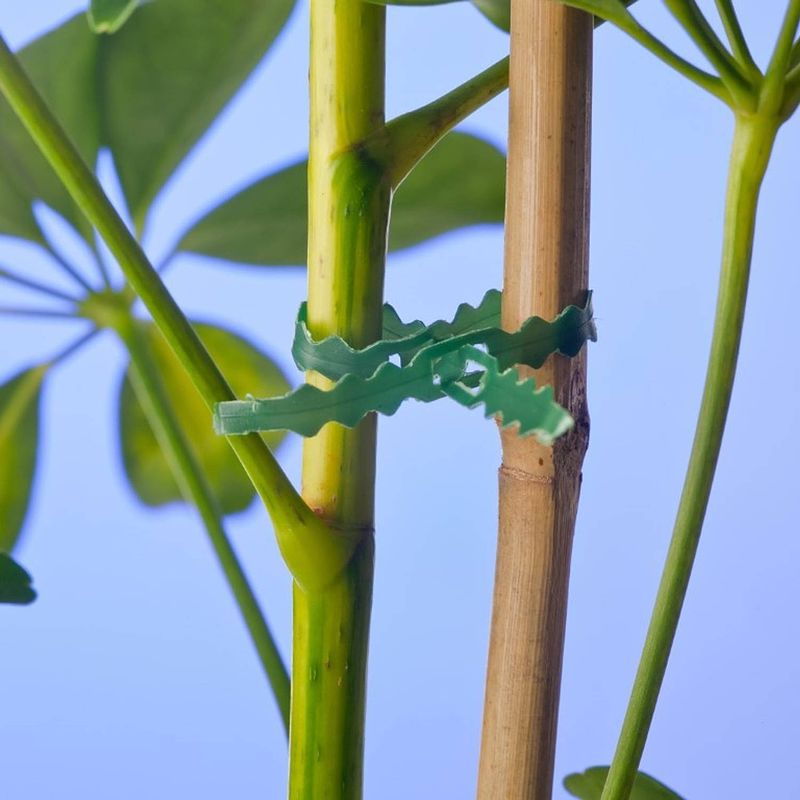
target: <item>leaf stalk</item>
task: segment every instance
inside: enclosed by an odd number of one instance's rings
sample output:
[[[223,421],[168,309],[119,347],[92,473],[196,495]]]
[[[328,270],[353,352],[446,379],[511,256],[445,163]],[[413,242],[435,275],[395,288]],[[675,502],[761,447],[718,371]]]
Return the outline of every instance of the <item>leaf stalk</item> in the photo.
[[[19,61],[0,37],[0,89],[19,118],[74,200],[101,236],[121,267],[130,285],[143,302],[210,410],[216,403],[235,399],[232,390],[138,243],[116,211],[97,180],[33,85]],[[304,585],[322,586],[334,579],[349,561],[356,543],[345,537],[330,536],[330,529],[302,500],[262,439],[257,434],[228,440],[272,518],[281,552],[293,576]]]
[[[161,380],[148,343],[146,328],[123,307],[116,316],[114,329],[131,357],[133,387],[185,500],[196,508],[223,573],[230,588],[251,638],[277,703],[284,726],[288,733],[290,692],[289,677],[268,624],[226,532],[221,511],[199,463],[174,412]]]
[[[793,44],[800,22],[800,0],[790,0],[769,65],[765,73],[759,107],[760,112],[765,115],[771,115],[779,113],[783,106],[787,95],[791,92],[791,64]]]
[[[0,306],[0,316],[17,317],[26,317],[40,319],[67,320],[81,320],[81,317],[75,312],[71,312],[16,306]]]
[[[384,133],[377,137],[386,150],[385,160],[392,185],[395,189],[439,140],[467,117],[508,88],[509,58],[505,57],[447,94],[424,106],[387,122]]]
[[[715,0],[718,12],[734,55],[751,80],[757,80],[761,74],[757,64],[753,58],[738,19],[732,0]]]
[[[636,20],[621,0],[610,0],[606,2],[599,0],[560,0],[564,4],[591,13],[617,27],[669,66],[699,86],[729,105],[734,102],[729,89],[720,78],[701,69],[677,54]]]
[[[5,281],[57,299],[64,300],[73,304],[78,302],[78,298],[55,288],[37,281],[22,276],[0,267],[0,279]]]
[[[87,292],[93,292],[95,289],[83,276],[78,270],[73,267],[55,247],[50,242],[45,239],[43,246],[46,251],[52,258],[57,265],[82,289]]]
[[[744,316],[759,192],[780,122],[778,118],[738,114],[731,153],[724,228],[722,263],[714,329],[703,397],[686,477],[672,537],[643,650],[616,751],[601,800],[628,800],[649,730],[677,627],[698,545],[716,468],[733,387]]]
[[[666,6],[675,18],[684,29],[700,51],[718,72],[722,80],[737,103],[747,106],[753,93],[753,89],[743,69],[737,61],[728,51],[694,0],[664,0]]]

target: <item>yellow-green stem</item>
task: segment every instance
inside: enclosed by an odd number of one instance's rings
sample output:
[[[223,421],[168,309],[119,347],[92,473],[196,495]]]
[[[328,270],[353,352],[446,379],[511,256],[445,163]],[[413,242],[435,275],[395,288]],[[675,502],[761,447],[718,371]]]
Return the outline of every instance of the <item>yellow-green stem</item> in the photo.
[[[731,156],[726,204],[721,274],[714,329],[705,387],[690,459],[672,538],[640,662],[613,761],[602,795],[602,800],[627,800],[639,765],[673,642],[697,549],[715,472],[733,386],[744,315],[753,243],[758,196],[780,120],[772,116],[750,116],[738,115]]]
[[[311,109],[309,175],[309,276],[308,325],[315,338],[337,333],[358,348],[381,337],[383,280],[391,186],[382,164],[375,163],[361,143],[384,128],[384,8],[357,0],[311,0]],[[372,586],[376,422],[372,416],[351,431],[331,423],[304,446],[302,495],[310,507],[328,523],[334,534],[357,541],[348,565],[326,587],[295,587],[289,794],[291,800],[354,800],[361,797],[367,648]],[[309,382],[325,386],[325,379],[310,373]]]

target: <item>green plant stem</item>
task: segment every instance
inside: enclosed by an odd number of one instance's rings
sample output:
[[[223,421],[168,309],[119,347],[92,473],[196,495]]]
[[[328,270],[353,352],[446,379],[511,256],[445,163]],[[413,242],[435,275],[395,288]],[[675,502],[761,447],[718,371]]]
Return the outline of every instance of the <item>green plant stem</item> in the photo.
[[[121,267],[130,285],[146,306],[163,335],[210,409],[218,402],[236,399],[230,387],[139,245],[111,204],[95,177],[34,87],[17,59],[0,37],[0,89],[72,197],[96,229]],[[254,434],[228,439],[273,520],[280,550],[292,574],[304,585],[323,585],[340,573],[352,554],[356,542],[345,536],[331,536],[329,527],[303,502],[260,436]]]
[[[790,0],[769,65],[765,73],[761,96],[760,109],[763,113],[770,114],[779,113],[787,93],[787,75],[790,71],[794,38],[800,25],[800,0]]]
[[[362,145],[384,127],[384,64],[385,8],[358,0],[311,0],[311,135],[309,161],[309,274],[308,327],[316,339],[336,333],[358,348],[381,338],[382,297],[391,184],[381,164],[375,163]],[[331,423],[304,444],[303,497],[333,528],[356,544],[351,560],[330,585],[315,590],[295,584],[289,800],[358,800],[362,794],[366,667],[373,575],[373,546],[376,421],[373,414],[352,430]],[[307,380],[322,387],[330,382],[310,372]]]
[[[560,0],[566,5],[598,15],[624,32],[672,68],[699,86],[729,105],[732,101],[730,91],[720,78],[705,71],[678,55],[637,21],[624,5],[600,8],[598,3],[591,0]]]
[[[509,58],[506,57],[458,87],[429,104],[391,120],[386,126],[386,151],[385,160],[393,186],[397,187],[414,167],[445,134],[479,108],[508,88],[509,68]]]
[[[781,116],[785,120],[792,116],[800,103],[800,66],[795,66],[789,73],[786,80],[783,103],[781,110]]]
[[[52,297],[74,303],[78,302],[77,298],[57,289],[41,283],[16,274],[0,267],[0,279],[17,285],[46,295]]]
[[[797,40],[793,45],[790,57],[790,68],[797,67],[800,63],[800,40]]]
[[[218,505],[187,439],[175,415],[162,383],[147,341],[147,334],[141,323],[131,317],[126,308],[116,316],[115,330],[130,355],[132,368],[133,387],[185,500],[197,509],[216,556],[241,613],[277,702],[283,723],[288,732],[290,692],[289,677],[265,618],[225,530]]]
[[[508,88],[509,72],[509,58],[505,57],[488,68],[446,94],[426,105],[393,119],[375,137],[376,141],[365,143],[377,159],[383,159],[389,172],[393,187],[397,187],[435,144],[457,125]],[[594,17],[595,28],[606,21],[599,17]],[[636,0],[625,0],[626,6],[632,5]]]
[[[698,68],[690,62],[675,53],[661,41],[631,17],[630,21],[618,26],[625,32],[669,66],[699,86],[728,104],[732,103],[729,91],[721,79]]]
[[[743,68],[747,70],[750,78],[756,78],[760,75],[760,71],[750,51],[736,13],[732,0],[715,0],[718,12],[735,57]]]
[[[744,315],[759,192],[780,120],[774,117],[738,115],[736,123],[730,163],[724,227],[722,265],[713,337],[704,392],[690,459],[672,538],[640,662],[613,761],[601,800],[627,800],[639,765],[673,642],[698,545],[721,444],[733,385]]]
[[[723,82],[737,101],[746,100],[752,95],[752,87],[739,64],[730,54],[711,26],[694,0],[664,0],[664,3],[701,52],[719,73]]]

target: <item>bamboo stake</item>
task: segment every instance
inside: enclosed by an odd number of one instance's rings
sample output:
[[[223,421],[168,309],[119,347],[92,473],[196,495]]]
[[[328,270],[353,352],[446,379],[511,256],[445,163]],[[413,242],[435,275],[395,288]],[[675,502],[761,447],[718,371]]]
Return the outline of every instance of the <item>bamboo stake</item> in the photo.
[[[553,384],[557,399],[575,415],[576,428],[551,449],[509,433],[502,434],[503,462],[499,472],[500,510],[496,574],[478,787],[478,800],[551,800],[570,557],[584,455],[588,444],[589,425],[585,394],[586,364],[584,351],[575,360],[556,356],[534,374],[539,382]],[[512,331],[533,313],[551,319],[567,304],[584,302],[587,285],[592,18],[550,0],[512,0],[509,149],[506,222],[503,324]]]

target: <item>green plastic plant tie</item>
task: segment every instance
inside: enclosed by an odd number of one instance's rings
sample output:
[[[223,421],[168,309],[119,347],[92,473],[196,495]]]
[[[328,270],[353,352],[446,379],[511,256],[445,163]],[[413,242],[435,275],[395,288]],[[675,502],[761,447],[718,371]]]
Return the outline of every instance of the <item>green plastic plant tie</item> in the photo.
[[[449,380],[442,380],[442,391],[461,405],[469,409],[483,404],[485,418],[495,417],[503,429],[517,425],[517,435],[524,436],[532,434],[543,444],[548,445],[573,427],[574,421],[569,413],[555,402],[552,385],[537,389],[534,378],[521,379],[515,367],[500,370],[498,359],[471,345],[465,345],[458,352],[446,355],[439,363],[436,371],[442,373],[443,364],[447,362],[452,374],[458,369],[462,374]],[[484,367],[482,372],[471,373],[464,370],[472,362]],[[477,376],[477,386],[471,386]]]
[[[308,384],[282,397],[225,402],[215,406],[214,424],[217,434],[234,435],[270,430],[290,430],[305,436],[313,436],[329,421],[353,428],[370,412],[392,416],[407,398],[427,403],[447,396],[469,409],[484,404],[486,416],[496,416],[505,428],[516,424],[520,435],[534,434],[542,443],[549,444],[574,424],[569,414],[555,402],[551,388],[537,389],[533,379],[521,380],[513,364],[539,367],[550,354],[557,352],[573,357],[588,339],[596,339],[590,296],[584,307],[569,306],[551,323],[537,317],[528,318],[515,334],[499,329],[501,294],[493,289],[476,308],[462,303],[451,322],[439,321],[427,327],[420,322],[403,323],[389,305],[385,307],[384,339],[361,350],[355,350],[339,337],[330,337],[318,342],[312,338],[305,324],[305,309],[301,307],[296,330],[294,354],[299,369],[313,369],[337,383],[328,391]],[[387,359],[394,355],[400,356],[400,367]]]
[[[578,353],[586,340],[597,340],[590,292],[583,307],[569,305],[552,323],[535,316],[525,321],[517,333],[510,334],[500,328],[502,292],[489,289],[478,306],[461,303],[451,321],[440,320],[427,326],[421,321],[403,322],[392,306],[386,303],[383,312],[383,339],[361,350],[355,350],[340,337],[334,336],[316,342],[308,329],[306,303],[302,304],[297,318],[292,353],[298,369],[315,371],[336,382],[349,373],[369,378],[388,358],[398,355],[403,366],[409,364],[420,349],[437,342],[459,338],[454,348],[466,344],[483,344],[490,354],[500,358],[503,368],[518,363],[538,368],[550,354],[557,352],[572,358]]]

